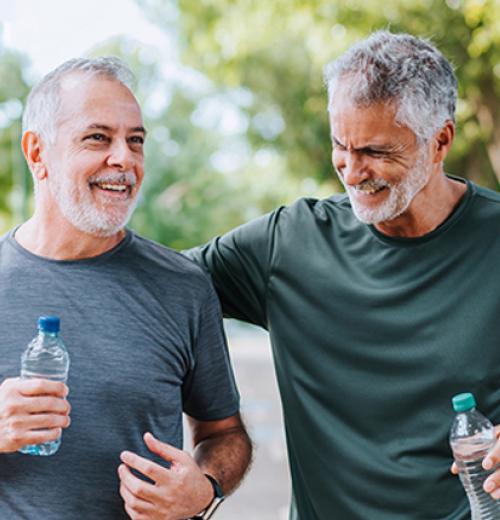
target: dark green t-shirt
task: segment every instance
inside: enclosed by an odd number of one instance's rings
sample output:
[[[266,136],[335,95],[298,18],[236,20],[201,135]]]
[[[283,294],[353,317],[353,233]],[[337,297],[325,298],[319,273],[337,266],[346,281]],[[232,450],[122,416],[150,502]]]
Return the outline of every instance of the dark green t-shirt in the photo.
[[[464,519],[469,516],[466,498],[457,477],[450,474],[451,456],[447,438],[453,415],[449,399],[458,392],[473,391],[481,411],[497,424],[500,418],[500,195],[468,182],[468,191],[452,215],[436,230],[418,239],[390,238],[354,218],[347,196],[336,196],[323,200],[303,199],[241,227],[189,254],[210,271],[226,315],[261,325],[269,330],[283,405],[294,497],[291,517],[303,520],[355,520]]]

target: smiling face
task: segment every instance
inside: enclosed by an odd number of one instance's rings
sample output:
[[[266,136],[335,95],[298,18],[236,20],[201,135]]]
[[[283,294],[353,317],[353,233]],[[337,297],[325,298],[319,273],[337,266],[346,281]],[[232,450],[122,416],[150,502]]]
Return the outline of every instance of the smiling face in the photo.
[[[47,147],[43,152],[47,175],[47,193],[57,205],[62,216],[80,231],[98,236],[112,236],[125,226],[134,209],[138,192],[144,176],[143,157],[143,147],[145,135],[140,108],[131,92],[120,82],[103,76],[86,78],[80,74],[74,74],[63,79],[61,86],[61,104],[58,113],[57,136],[54,144]]]
[[[426,146],[418,146],[415,134],[408,128],[397,123],[395,119],[397,109],[393,104],[383,103],[375,103],[367,107],[357,105],[352,102],[346,89],[341,89],[335,94],[330,113],[333,148],[332,157],[333,164],[349,196],[353,210],[358,219],[366,223],[375,224],[393,220],[409,210],[415,197],[427,184],[431,174]]]

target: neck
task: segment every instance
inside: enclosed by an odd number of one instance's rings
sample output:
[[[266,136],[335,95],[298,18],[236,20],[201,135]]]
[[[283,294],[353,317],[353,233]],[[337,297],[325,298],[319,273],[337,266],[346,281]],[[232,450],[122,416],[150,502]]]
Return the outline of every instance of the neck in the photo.
[[[423,236],[431,232],[442,224],[455,209],[467,190],[467,184],[448,178],[442,172],[432,176],[424,188],[415,196],[407,210],[399,216],[392,220],[375,224],[375,229],[388,236],[414,238]]]
[[[125,237],[125,230],[121,230],[109,237],[101,237],[82,232],[67,221],[53,225],[40,215],[36,213],[16,231],[15,238],[18,243],[27,250],[36,255],[56,260],[76,260],[94,257],[104,253],[117,245]]]

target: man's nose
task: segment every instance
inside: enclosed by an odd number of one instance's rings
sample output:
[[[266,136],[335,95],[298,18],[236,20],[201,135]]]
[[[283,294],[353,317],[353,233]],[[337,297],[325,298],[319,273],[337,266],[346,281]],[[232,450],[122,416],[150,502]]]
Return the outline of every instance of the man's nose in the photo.
[[[134,154],[128,145],[127,141],[115,140],[110,148],[110,153],[107,159],[108,166],[121,170],[125,171],[133,168],[135,161]]]
[[[342,160],[336,166],[341,175],[343,180],[346,185],[353,186],[358,184],[370,177],[369,169],[362,155],[356,152],[345,151],[342,155]]]

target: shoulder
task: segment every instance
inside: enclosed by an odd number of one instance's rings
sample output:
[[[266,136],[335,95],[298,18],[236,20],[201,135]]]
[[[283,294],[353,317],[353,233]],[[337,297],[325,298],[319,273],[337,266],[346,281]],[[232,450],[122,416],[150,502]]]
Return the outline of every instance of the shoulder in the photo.
[[[303,225],[308,222],[315,225],[329,225],[333,223],[341,224],[343,221],[355,219],[348,196],[345,194],[336,194],[324,199],[310,198],[300,198],[291,205],[281,208],[279,216],[279,221],[283,223],[289,222],[295,224],[300,222]]]
[[[202,297],[202,293],[206,295],[212,291],[211,284],[208,276],[201,267],[185,256],[169,247],[130,231],[131,239],[124,251],[127,266],[141,277],[149,279],[158,284],[158,288],[170,287],[170,289],[185,290],[189,293],[196,292],[198,297]]]
[[[476,191],[476,196],[481,200],[488,204],[491,203],[492,207],[496,207],[500,211],[500,193],[473,183]]]
[[[0,236],[0,248],[3,248],[8,241],[9,243],[10,237],[13,231],[12,230],[8,232],[1,235]]]
[[[344,194],[339,194],[324,199],[310,198],[301,198],[289,205],[283,205],[268,213],[254,219],[232,230],[222,237],[221,246],[236,244],[249,244],[254,249],[259,249],[266,244],[272,244],[275,238],[282,233],[288,233],[290,229],[296,231],[304,231],[322,225],[329,225],[333,222],[341,226],[344,220],[356,220],[352,211],[348,196]]]
[[[484,223],[485,225],[492,224],[494,230],[498,232],[498,227],[500,224],[500,193],[475,184],[471,183],[474,188],[474,195],[473,199],[474,215]]]

